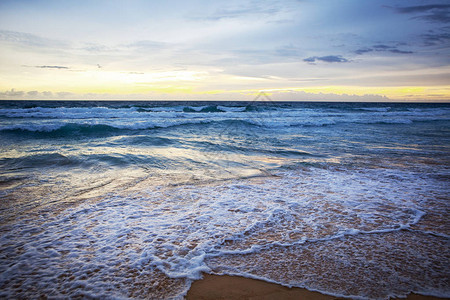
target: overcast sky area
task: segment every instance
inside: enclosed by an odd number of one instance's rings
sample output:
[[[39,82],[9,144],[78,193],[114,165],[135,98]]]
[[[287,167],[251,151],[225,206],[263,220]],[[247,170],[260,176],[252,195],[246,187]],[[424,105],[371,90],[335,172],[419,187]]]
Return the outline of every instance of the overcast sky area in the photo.
[[[94,1],[0,0],[0,99],[29,99],[202,100],[251,100],[262,90],[275,100],[388,101],[450,101],[450,1],[341,0],[191,1],[98,0]]]

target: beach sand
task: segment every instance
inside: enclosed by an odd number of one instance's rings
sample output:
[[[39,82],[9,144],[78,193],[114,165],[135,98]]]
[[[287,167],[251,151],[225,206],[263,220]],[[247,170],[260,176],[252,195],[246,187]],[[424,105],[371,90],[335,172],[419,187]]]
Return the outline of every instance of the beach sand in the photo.
[[[262,299],[266,300],[301,299],[321,300],[344,299],[333,296],[326,295],[300,288],[290,288],[276,284],[263,281],[236,276],[230,276],[224,275],[220,276],[216,275],[204,274],[203,279],[194,282],[187,294],[186,299],[191,300],[201,299],[206,300],[218,299],[241,300],[245,299],[250,300]],[[414,300],[436,300],[441,298],[411,294],[405,299]]]

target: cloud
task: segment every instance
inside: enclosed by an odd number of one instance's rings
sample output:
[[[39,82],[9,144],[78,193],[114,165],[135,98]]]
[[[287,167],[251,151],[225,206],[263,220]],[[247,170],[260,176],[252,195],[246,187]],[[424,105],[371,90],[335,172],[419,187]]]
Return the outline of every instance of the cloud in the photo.
[[[272,100],[277,101],[358,101],[365,101],[369,102],[373,101],[376,102],[391,101],[388,97],[380,95],[367,94],[363,95],[347,94],[321,93],[312,93],[303,91],[295,90],[280,90],[278,91],[268,91]]]
[[[68,69],[70,68],[65,66],[51,65],[43,65],[39,66],[35,66],[35,68],[48,69]]]
[[[340,55],[328,55],[330,56],[325,56],[319,57],[317,56],[309,57],[302,60],[309,63],[313,63],[317,61],[321,61],[329,63],[333,63],[337,62],[338,63],[349,62],[349,60],[345,58]]]
[[[0,99],[15,99],[23,97],[25,94],[25,92],[23,91],[16,91],[15,89],[11,89],[11,90],[3,92],[0,92]]]
[[[28,91],[27,93],[27,96],[32,97],[34,97],[38,95],[38,91],[34,91],[36,90],[32,91]]]
[[[84,47],[80,48],[81,50],[86,51],[90,53],[96,53],[111,52],[116,51],[116,48],[110,47],[104,45],[91,43],[86,43]]]
[[[438,45],[445,44],[450,42],[450,33],[445,32],[443,33],[435,33],[431,32],[426,34],[421,35],[424,41],[424,44],[427,46],[433,46]]]
[[[440,10],[444,9],[445,10],[450,8],[450,5],[437,4],[434,4],[430,5],[413,6],[405,7],[397,7],[396,10],[401,13],[408,13],[421,12],[425,12],[435,10]]]
[[[58,48],[67,47],[68,45],[67,43],[59,40],[50,39],[27,33],[14,31],[0,30],[0,41],[16,44],[23,46],[35,47],[48,48]]]
[[[450,23],[450,5],[444,4],[432,4],[430,5],[409,6],[407,7],[398,7],[394,8],[397,13],[408,14],[424,14],[419,16],[413,17],[416,19],[420,19],[433,22],[446,23]]]
[[[415,52],[412,51],[408,51],[396,49],[390,49],[389,52],[399,54],[411,54]]]
[[[355,54],[360,55],[371,52],[388,52],[398,54],[411,54],[415,52],[411,51],[398,49],[396,46],[392,46],[383,44],[377,44],[370,47],[369,47],[358,49],[354,51]]]
[[[2,92],[0,92],[0,100],[30,100],[34,99],[43,100],[50,100],[55,99],[55,95],[52,92],[48,91],[44,91],[40,92],[35,90],[29,91],[19,91],[13,88],[13,89]],[[69,93],[56,93],[58,94],[56,95],[60,97],[59,99],[65,98],[66,96],[71,95],[73,94]]]
[[[366,53],[373,52],[374,50],[370,48],[363,48],[361,49],[355,50],[354,53],[358,55],[361,55]]]
[[[5,92],[0,92],[0,100],[94,100],[218,100],[216,101],[233,99],[236,100],[251,101],[255,99],[255,95],[261,90],[248,90],[222,91],[219,93],[204,93],[200,92],[196,94],[173,93],[155,92],[128,94],[90,93],[81,93],[79,94],[67,92],[58,92],[54,93],[47,91],[40,92],[36,91],[18,91],[12,89]],[[385,96],[369,94],[364,95],[325,93],[320,92],[316,93],[292,89],[278,89],[264,91],[275,101],[376,101],[378,102],[391,100]]]
[[[71,96],[77,95],[76,94],[69,92],[59,92],[55,94],[58,96],[56,97],[61,98],[69,98]]]
[[[372,47],[378,50],[385,50],[393,48],[394,47],[386,45],[381,44],[375,45]]]

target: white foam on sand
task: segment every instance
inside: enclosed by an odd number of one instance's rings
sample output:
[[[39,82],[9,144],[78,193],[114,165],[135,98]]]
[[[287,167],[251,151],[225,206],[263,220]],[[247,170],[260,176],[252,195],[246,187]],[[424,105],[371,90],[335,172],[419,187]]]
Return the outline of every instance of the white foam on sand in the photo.
[[[323,253],[347,241],[355,247],[364,249],[370,246],[389,247],[388,243],[379,242],[378,235],[411,233],[412,227],[424,237],[448,234],[443,227],[437,227],[431,235],[429,226],[421,233],[420,220],[435,208],[428,202],[446,194],[445,184],[422,179],[414,174],[385,169],[343,171],[313,168],[280,173],[279,177],[243,179],[218,183],[171,186],[152,186],[151,182],[141,183],[142,190],[112,192],[51,217],[43,217],[39,220],[23,218],[20,222],[2,226],[0,273],[1,297],[34,297],[37,288],[44,295],[60,297],[81,295],[118,298],[149,292],[148,286],[137,287],[136,282],[145,282],[146,278],[153,278],[155,297],[181,297],[192,280],[201,278],[201,272],[221,272],[260,277],[287,285],[301,286],[339,295],[342,291],[329,289],[314,280],[314,272],[308,277],[290,275],[286,277],[273,275],[277,267],[276,257],[288,253],[295,258],[295,249],[305,251],[310,248]],[[413,291],[420,291],[449,296],[449,289],[438,280],[423,281],[421,286],[408,284],[408,274],[399,283],[400,291],[392,291],[392,286],[380,280],[376,296],[356,282],[354,288],[343,293],[350,296],[376,298],[396,293],[400,295]],[[425,268],[434,262],[449,258],[423,246],[417,266]],[[385,261],[396,259],[375,255],[369,258],[361,256],[360,262],[384,264],[380,275],[391,272],[392,265]],[[254,262],[253,273],[243,267],[246,255],[251,255]],[[377,277],[378,269],[372,268],[370,278]],[[158,292],[157,286],[171,287]],[[345,265],[348,258],[343,257],[341,262]],[[353,243],[352,238],[358,239],[359,243]],[[241,260],[241,265],[231,263]],[[261,261],[260,257],[266,257],[266,262]],[[437,276],[435,271],[428,276]]]

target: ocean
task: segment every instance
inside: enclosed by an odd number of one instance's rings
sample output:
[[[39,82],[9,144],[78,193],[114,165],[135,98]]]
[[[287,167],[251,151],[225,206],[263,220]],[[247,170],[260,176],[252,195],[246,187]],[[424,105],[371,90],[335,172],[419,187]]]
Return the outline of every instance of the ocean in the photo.
[[[450,207],[449,203],[450,161],[450,104],[291,102],[273,102],[262,96],[260,101],[244,102],[30,101],[0,101],[0,298],[72,297],[176,299],[184,296],[194,280],[201,278],[202,273],[237,275],[321,292],[326,294],[361,299],[385,299],[391,296],[402,297],[412,292],[450,298]]]

